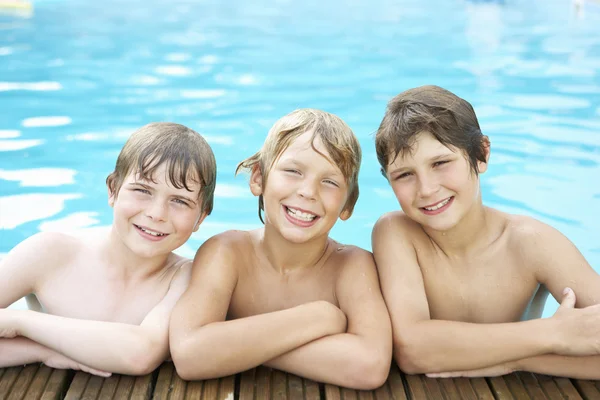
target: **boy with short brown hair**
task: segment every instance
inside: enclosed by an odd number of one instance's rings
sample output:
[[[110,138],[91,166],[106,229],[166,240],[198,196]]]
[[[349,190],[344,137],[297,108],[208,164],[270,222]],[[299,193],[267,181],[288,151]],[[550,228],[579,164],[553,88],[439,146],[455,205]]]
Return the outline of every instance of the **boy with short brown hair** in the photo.
[[[329,238],[329,233],[338,219],[349,219],[358,196],[358,176],[361,155],[358,141],[348,126],[336,116],[319,110],[301,109],[284,116],[271,129],[261,150],[237,167],[251,172],[250,189],[259,199],[259,214],[264,211],[264,228],[251,231],[229,231],[211,238],[201,246],[195,258],[191,284],[174,309],[171,321],[171,352],[178,374],[185,379],[205,379],[233,374],[263,364],[312,379],[349,387],[367,389],[381,386],[387,377],[391,355],[391,334],[389,318],[380,291],[371,253],[356,247],[342,245]]]
[[[149,373],[168,357],[168,327],[170,311],[189,282],[191,261],[174,254],[173,250],[184,244],[212,209],[216,177],[216,162],[210,146],[198,133],[182,125],[171,123],[151,123],[139,129],[131,135],[118,157],[114,171],[107,179],[109,202],[115,213],[110,231],[86,233],[76,236],[60,233],[39,233],[16,246],[0,263],[0,307],[6,307],[23,296],[48,314],[26,310],[0,309],[0,367],[43,361],[51,367],[82,369],[102,376],[113,372],[136,375]]]
[[[374,226],[372,243],[383,292],[391,317],[394,335],[394,359],[406,373],[427,373],[433,376],[478,376],[497,375],[519,370],[584,378],[600,378],[598,338],[600,334],[600,276],[593,270],[573,244],[556,230],[532,218],[504,213],[483,205],[478,175],[487,171],[491,142],[481,131],[473,108],[467,101],[438,86],[424,86],[402,92],[391,100],[376,136],[377,155],[384,175],[391,186],[403,210],[384,214]],[[539,319],[549,291],[562,305],[551,319]]]

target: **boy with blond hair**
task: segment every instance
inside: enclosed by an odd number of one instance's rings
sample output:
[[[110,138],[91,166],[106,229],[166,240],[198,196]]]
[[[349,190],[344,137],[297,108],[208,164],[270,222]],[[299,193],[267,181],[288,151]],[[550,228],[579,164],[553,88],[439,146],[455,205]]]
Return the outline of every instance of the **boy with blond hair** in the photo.
[[[380,291],[375,267],[371,253],[353,246],[345,246],[329,238],[329,233],[338,219],[348,220],[358,197],[358,177],[361,155],[359,144],[351,129],[338,117],[319,110],[301,109],[284,116],[272,127],[261,150],[238,165],[238,170],[250,171],[250,191],[258,197],[260,218],[264,211],[264,227],[253,231],[228,231],[206,241],[197,252],[190,285],[173,310],[170,331],[172,357],[178,373],[184,379],[207,379],[233,374],[262,364],[315,380],[353,388],[368,389],[380,386],[387,378],[391,357],[391,332],[389,319]]]
[[[555,229],[532,218],[504,213],[483,205],[478,177],[488,169],[491,142],[481,131],[473,108],[467,101],[438,86],[425,86],[404,91],[391,100],[376,135],[376,151],[383,172],[403,210],[382,215],[373,229],[372,243],[384,297],[391,316],[394,335],[394,359],[406,373],[427,373],[433,377],[499,375],[518,370],[580,378],[600,379],[600,304],[600,278],[572,243]],[[539,319],[549,291],[562,304],[552,318]]]
[[[168,327],[170,311],[187,286],[191,268],[191,261],[174,254],[173,250],[184,244],[212,209],[216,175],[215,158],[207,142],[196,132],[184,126],[172,123],[152,123],[139,129],[131,135],[118,156],[115,169],[107,178],[109,204],[114,212],[111,230],[74,236],[61,233],[39,233],[19,244],[0,263],[0,307],[5,307],[27,295],[29,304],[36,304],[47,313],[0,308],[0,367],[42,362],[52,367],[81,369],[104,376],[114,373],[138,375],[149,373],[168,357]]]

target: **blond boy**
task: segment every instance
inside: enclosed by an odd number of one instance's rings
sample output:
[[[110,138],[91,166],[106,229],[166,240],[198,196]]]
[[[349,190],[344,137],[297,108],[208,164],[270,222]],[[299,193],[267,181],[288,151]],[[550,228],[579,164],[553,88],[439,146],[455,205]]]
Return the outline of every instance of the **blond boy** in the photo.
[[[31,304],[39,304],[46,313],[30,311],[0,309],[0,358],[0,367],[41,361],[56,368],[75,368],[106,375],[101,371],[136,375],[151,372],[168,356],[168,327],[170,311],[187,286],[192,262],[174,254],[173,250],[184,244],[212,209],[216,175],[215,159],[210,147],[199,134],[184,126],[171,123],[151,123],[134,132],[124,146],[117,160],[115,170],[107,178],[109,203],[114,212],[112,227],[106,231],[75,236],[61,233],[38,233],[15,247],[0,264],[0,307],[6,307],[23,296],[28,296]]]
[[[504,213],[482,205],[479,176],[487,170],[490,151],[490,140],[482,134],[472,106],[466,101],[439,87],[425,86],[403,92],[391,100],[376,136],[376,150],[382,169],[403,210],[386,214],[376,223],[372,236],[374,253],[394,331],[394,359],[406,373],[428,373],[434,376],[474,376],[497,375],[519,370],[584,378],[600,378],[600,341],[600,284],[600,278],[572,243],[556,230],[532,218]],[[548,291],[562,304],[554,316],[547,319],[539,319]]]
[[[349,219],[358,196],[358,177],[361,155],[358,141],[348,126],[336,116],[319,110],[301,109],[285,116],[273,125],[261,150],[240,164],[237,168],[250,171],[250,189],[259,199],[259,214],[264,210],[264,228],[251,231],[229,231],[214,237],[203,244],[196,255],[191,283],[173,311],[170,328],[172,357],[179,375],[186,379],[205,379],[233,374],[262,364],[316,380],[349,387],[367,389],[380,386],[387,377],[391,355],[391,336],[390,323],[380,291],[374,262],[370,253],[354,246],[345,246],[329,238],[328,234],[338,219]]]

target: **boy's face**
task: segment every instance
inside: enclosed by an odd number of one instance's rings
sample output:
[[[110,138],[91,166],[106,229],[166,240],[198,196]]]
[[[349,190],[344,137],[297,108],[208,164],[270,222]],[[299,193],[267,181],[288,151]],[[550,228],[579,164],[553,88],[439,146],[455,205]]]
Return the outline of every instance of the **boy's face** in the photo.
[[[477,175],[472,171],[465,155],[459,150],[453,151],[442,144],[428,132],[422,132],[416,136],[413,148],[413,152],[398,156],[388,165],[386,173],[390,183],[403,211],[413,220],[424,226],[435,230],[444,231],[453,228],[480,198],[479,180]],[[479,173],[485,172],[487,164],[482,162],[478,162]]]
[[[295,243],[303,243],[315,238],[327,236],[338,218],[347,219],[351,214],[343,210],[348,196],[348,186],[341,170],[328,159],[314,150],[311,145],[313,131],[308,131],[297,137],[275,162],[269,172],[267,183],[263,186],[262,177],[258,169],[253,172],[251,179],[251,189],[254,195],[263,195],[265,214],[265,223],[273,226],[288,240]],[[322,142],[317,138],[313,145],[323,154],[329,156]]]
[[[201,207],[199,199],[200,185],[192,181],[188,182],[191,192],[184,188],[178,189],[173,187],[168,177],[166,166],[163,164],[156,169],[154,178],[155,182],[145,180],[133,171],[125,178],[117,196],[109,192],[109,203],[114,210],[113,228],[125,245],[133,252],[139,256],[147,258],[167,255],[187,241],[193,232],[195,232],[206,215],[201,213]]]

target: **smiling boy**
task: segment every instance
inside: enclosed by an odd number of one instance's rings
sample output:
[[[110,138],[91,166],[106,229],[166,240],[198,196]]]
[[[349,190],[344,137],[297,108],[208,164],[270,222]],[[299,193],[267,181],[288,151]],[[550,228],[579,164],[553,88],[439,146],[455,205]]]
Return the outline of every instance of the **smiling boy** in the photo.
[[[428,373],[434,376],[479,376],[503,374],[516,370],[584,378],[600,378],[599,340],[600,334],[600,278],[572,243],[556,230],[532,218],[504,213],[483,205],[478,177],[488,169],[491,142],[481,132],[474,110],[469,103],[446,90],[435,86],[425,86],[403,92],[391,100],[376,136],[376,151],[383,172],[403,210],[384,214],[375,225],[372,238],[373,250],[394,332],[394,359],[406,373]],[[553,317],[539,320],[548,291],[562,304]]]
[[[264,210],[264,228],[251,231],[229,231],[209,239],[197,252],[190,286],[175,307],[171,320],[171,352],[178,374],[185,379],[205,379],[233,374],[263,364],[315,380],[355,388],[367,389],[380,386],[386,379],[391,358],[391,331],[389,318],[381,294],[371,253],[353,246],[345,246],[329,238],[329,233],[338,219],[348,220],[358,197],[358,177],[361,155],[358,141],[348,126],[336,116],[319,110],[301,109],[284,116],[272,127],[261,150],[238,165],[238,170],[250,170],[250,189],[259,199],[259,217]]]
[[[0,309],[0,367],[36,362],[43,362],[57,368],[75,368],[106,375],[103,371],[136,375],[150,372],[168,357],[168,327],[170,311],[187,286],[192,262],[174,254],[173,250],[184,244],[212,209],[216,175],[215,159],[210,147],[199,134],[184,126],[171,123],[152,123],[141,128],[132,134],[119,155],[114,172],[107,178],[109,204],[114,210],[111,230],[74,236],[61,233],[38,233],[17,246],[0,262],[0,307],[5,307],[27,295],[30,304],[38,304],[46,313],[30,311]]]

